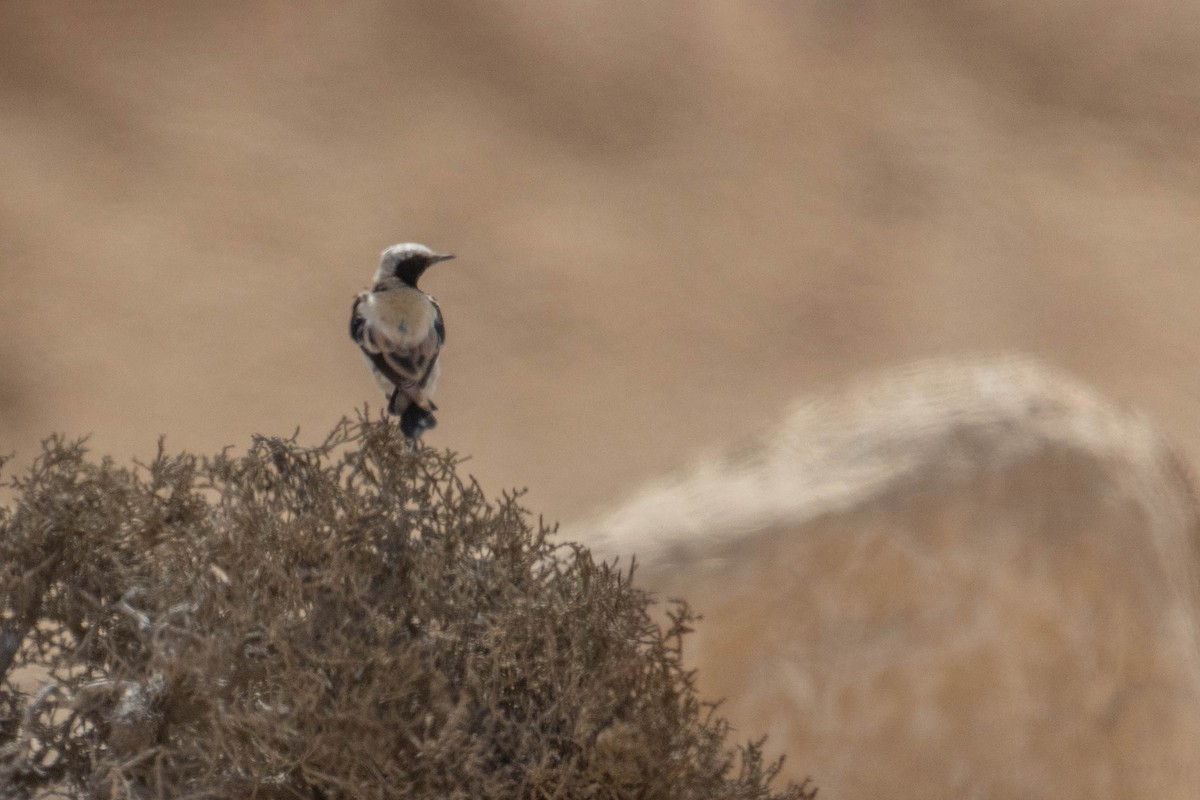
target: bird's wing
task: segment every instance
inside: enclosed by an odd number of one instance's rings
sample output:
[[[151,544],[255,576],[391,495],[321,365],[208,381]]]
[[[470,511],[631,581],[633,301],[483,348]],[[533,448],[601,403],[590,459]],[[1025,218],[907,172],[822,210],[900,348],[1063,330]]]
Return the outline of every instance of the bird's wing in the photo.
[[[352,309],[350,328],[352,336],[375,367],[397,388],[411,390],[424,388],[434,367],[445,334],[439,307],[428,296],[414,297],[389,292],[369,298],[361,294]]]
[[[435,313],[434,327],[438,337],[439,346],[444,343],[446,338],[444,321],[441,313],[440,306],[434,298],[428,297],[433,306]]]
[[[360,307],[364,299],[364,295],[360,293],[355,299],[352,305],[349,327],[350,338],[357,344],[361,345],[365,321],[360,312]]]

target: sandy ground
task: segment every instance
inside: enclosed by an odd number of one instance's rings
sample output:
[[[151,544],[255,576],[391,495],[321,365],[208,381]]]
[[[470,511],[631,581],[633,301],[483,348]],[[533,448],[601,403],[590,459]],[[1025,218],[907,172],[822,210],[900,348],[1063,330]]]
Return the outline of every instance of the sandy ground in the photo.
[[[47,432],[92,433],[95,449],[122,459],[151,452],[160,433],[171,447],[212,451],[262,433],[318,438],[339,417],[380,398],[344,332],[350,297],[367,281],[385,244],[413,239],[460,255],[425,281],[446,312],[449,335],[432,444],[465,453],[486,487],[530,486],[529,507],[566,522],[593,516],[661,475],[772,432],[793,403],[880,367],[930,356],[1020,350],[1069,371],[1117,402],[1145,410],[1189,458],[1200,456],[1197,292],[1200,288],[1200,81],[1200,6],[1189,0],[1121,0],[793,3],[380,2],[345,7],[258,3],[55,5],[11,1],[0,6],[0,448],[26,464]]]

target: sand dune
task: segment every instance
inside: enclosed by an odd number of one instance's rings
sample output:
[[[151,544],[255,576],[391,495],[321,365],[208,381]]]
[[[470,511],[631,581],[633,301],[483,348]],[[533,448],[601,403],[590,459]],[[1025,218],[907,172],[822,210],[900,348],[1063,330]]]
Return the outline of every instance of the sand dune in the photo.
[[[1020,798],[1192,798],[1200,791],[1196,754],[1200,745],[1200,522],[1194,490],[1176,454],[1142,417],[1119,408],[1073,380],[1022,359],[915,364],[797,408],[775,432],[760,441],[645,488],[605,517],[566,528],[609,556],[638,554],[644,584],[668,596],[686,596],[704,616],[691,655],[704,691],[728,699],[726,709],[743,731],[771,731],[773,747],[793,753],[793,774],[811,773],[835,797]]]

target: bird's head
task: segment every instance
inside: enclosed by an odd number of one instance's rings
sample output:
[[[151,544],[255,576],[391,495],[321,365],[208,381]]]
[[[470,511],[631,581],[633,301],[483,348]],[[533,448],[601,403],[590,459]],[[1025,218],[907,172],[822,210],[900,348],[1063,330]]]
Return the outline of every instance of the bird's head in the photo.
[[[376,274],[376,281],[395,278],[415,288],[418,280],[426,269],[437,262],[454,258],[453,255],[436,253],[426,246],[416,243],[403,243],[390,246],[382,252],[380,266]]]

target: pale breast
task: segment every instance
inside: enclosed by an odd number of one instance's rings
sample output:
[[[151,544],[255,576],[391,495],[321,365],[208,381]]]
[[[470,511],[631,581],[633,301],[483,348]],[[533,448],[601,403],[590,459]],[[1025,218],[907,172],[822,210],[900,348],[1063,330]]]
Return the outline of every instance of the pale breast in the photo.
[[[431,301],[423,292],[405,287],[382,292],[372,292],[359,309],[367,323],[378,336],[383,336],[393,345],[400,348],[414,347],[426,338],[436,319],[436,311]]]

